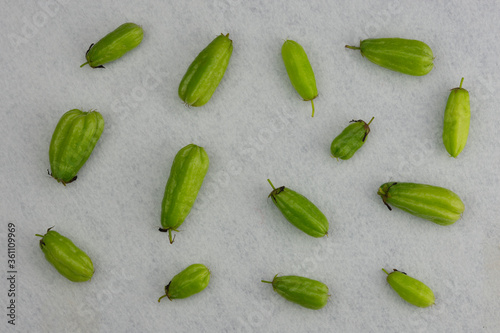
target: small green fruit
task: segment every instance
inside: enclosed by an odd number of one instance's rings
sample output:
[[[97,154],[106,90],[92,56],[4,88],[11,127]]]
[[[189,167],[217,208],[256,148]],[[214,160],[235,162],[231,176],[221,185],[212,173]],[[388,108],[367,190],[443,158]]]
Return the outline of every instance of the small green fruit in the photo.
[[[329,296],[329,289],[325,284],[319,281],[299,276],[283,276],[279,277],[276,275],[272,281],[261,280],[261,282],[272,284],[274,290],[283,297],[288,300],[307,308],[317,310],[323,308],[327,303]]]
[[[310,201],[307,198],[300,194],[283,186],[276,189],[268,178],[268,182],[274,190],[269,195],[275,204],[288,221],[296,227],[309,235],[317,238],[322,237],[328,234],[329,226],[329,222],[323,213]]]
[[[440,187],[422,184],[412,183],[407,183],[389,182],[380,186],[377,194],[380,195],[385,205],[392,211],[391,205],[401,209],[411,214],[428,220],[440,225],[451,225],[459,219],[465,208],[463,203],[458,195],[447,189]]]
[[[65,113],[59,121],[55,129],[50,143],[49,156],[51,171],[50,175],[58,181],[65,185],[76,180],[78,172],[90,156],[102,133],[104,128],[104,121],[102,115],[96,111],[85,112],[77,109],[73,109]]]
[[[363,146],[370,131],[370,125],[374,118],[373,116],[368,124],[362,120],[352,120],[350,125],[345,128],[333,141],[331,145],[331,153],[335,158],[339,158],[345,160],[349,159],[353,156],[355,152]]]
[[[139,26],[133,23],[127,23],[123,24],[100,40],[95,44],[91,44],[86,54],[86,58],[87,62],[81,65],[80,68],[88,64],[93,68],[104,68],[104,64],[111,62],[118,59],[136,47],[142,42],[143,36],[143,29]]]
[[[361,55],[379,66],[395,71],[414,76],[420,76],[428,74],[433,69],[433,53],[430,47],[426,44],[420,41],[407,39],[395,38],[381,38],[379,39],[368,39],[361,41],[360,46],[358,47],[346,45],[345,47],[351,49],[356,49],[361,51]]]
[[[403,272],[401,272],[395,269],[393,272],[389,273],[384,269],[382,269],[387,275],[387,281],[392,288],[398,293],[401,298],[413,305],[424,308],[433,305],[435,302],[435,297],[433,291],[427,286],[423,283],[407,275]]]
[[[177,229],[184,221],[190,212],[195,201],[209,167],[209,158],[203,147],[198,146],[193,144],[189,144],[180,150],[176,155],[174,159],[166,186],[162,203],[161,224],[160,232],[169,232],[169,239],[171,244],[173,241],[171,230],[178,231]]]
[[[160,302],[162,298],[167,297],[172,301],[174,299],[179,299],[186,298],[202,291],[208,286],[210,279],[210,272],[207,267],[202,264],[193,264],[188,267],[176,275],[174,277],[165,288],[165,295],[159,298],[157,302]]]
[[[290,80],[294,88],[305,101],[311,101],[312,107],[312,117],[314,117],[314,103],[313,101],[318,95],[314,73],[306,53],[301,45],[294,41],[290,40],[286,40],[283,45],[281,51],[283,60]]]
[[[233,44],[231,39],[228,38],[229,34],[225,35],[221,34],[212,41],[206,48],[202,50],[191,64],[181,81],[178,90],[178,95],[187,105],[196,107],[206,104],[210,99],[218,86],[224,75],[228,65],[233,49]]]
[[[464,79],[463,77],[459,87],[452,89],[448,99],[444,115],[443,140],[444,145],[449,154],[456,158],[461,153],[465,146],[467,141],[469,131],[471,114],[470,111],[470,103],[468,91],[462,88],[462,84]]]
[[[74,282],[82,282],[90,280],[94,273],[93,263],[87,254],[81,250],[69,239],[54,231],[50,227],[45,235],[36,234],[36,236],[42,237],[39,243],[47,261],[53,265],[61,275]]]

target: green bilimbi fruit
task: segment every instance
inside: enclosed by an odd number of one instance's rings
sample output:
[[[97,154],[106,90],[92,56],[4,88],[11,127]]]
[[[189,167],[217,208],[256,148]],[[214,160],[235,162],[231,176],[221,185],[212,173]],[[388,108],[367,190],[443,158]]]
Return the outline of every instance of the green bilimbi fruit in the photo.
[[[391,205],[401,209],[411,214],[428,220],[440,225],[451,225],[459,219],[465,208],[463,203],[457,194],[447,189],[440,187],[422,184],[389,182],[380,186],[377,194],[380,195],[385,205],[392,211]]]
[[[295,89],[304,100],[305,101],[311,101],[312,107],[312,117],[314,117],[314,103],[313,101],[318,95],[314,73],[306,53],[301,45],[294,41],[290,40],[286,40],[283,45],[281,51],[282,57],[289,77],[292,84]]]
[[[363,146],[368,135],[370,131],[370,125],[374,118],[373,116],[368,124],[362,120],[352,120],[350,125],[345,128],[340,135],[337,136],[333,141],[331,145],[331,153],[335,158],[339,158],[344,160],[348,160],[353,156],[355,152]]]
[[[49,152],[49,157],[51,169],[51,176],[64,185],[76,180],[78,171],[85,163],[91,154],[104,128],[104,121],[102,115],[96,111],[85,112],[77,109],[73,109],[65,113],[59,121],[56,127],[51,140]]]
[[[165,232],[169,231],[169,238],[171,244],[173,242],[171,230],[178,231],[177,228],[182,224],[189,213],[195,201],[209,167],[209,159],[203,147],[198,146],[193,144],[189,144],[180,150],[176,155],[174,159],[166,186],[162,204],[161,225],[160,231]]]
[[[299,276],[285,276],[277,277],[277,274],[272,281],[261,280],[261,282],[272,284],[274,290],[283,297],[288,300],[307,308],[317,310],[323,308],[327,303],[329,296],[329,289],[325,284],[319,281]]]
[[[88,64],[93,68],[104,68],[104,64],[111,62],[118,59],[139,45],[143,38],[143,29],[139,26],[133,23],[127,23],[123,24],[100,40],[95,44],[91,44],[86,54],[86,58],[87,62],[81,65],[80,68]]]
[[[456,158],[464,148],[466,144],[468,136],[470,123],[470,104],[468,91],[462,88],[462,85],[464,78],[462,78],[459,87],[451,90],[447,103],[444,116],[443,139],[444,146],[450,155]]]
[[[188,267],[176,275],[174,277],[165,288],[165,295],[160,297],[157,302],[160,302],[162,298],[167,297],[172,301],[174,299],[179,299],[186,298],[202,291],[208,286],[210,279],[210,272],[208,268],[202,264],[193,264]]]
[[[288,221],[296,227],[309,235],[317,238],[322,237],[328,234],[329,226],[328,220],[322,212],[310,201],[302,195],[294,191],[283,186],[276,189],[268,178],[269,183],[273,189],[269,196]]]
[[[399,295],[402,298],[406,301],[416,306],[424,308],[433,305],[435,302],[435,297],[433,291],[427,286],[423,283],[407,275],[403,272],[401,272],[395,269],[393,272],[389,273],[384,269],[382,269],[387,275],[387,281],[389,284]]]
[[[362,55],[372,62],[385,68],[406,74],[416,76],[420,76],[428,74],[433,69],[433,53],[430,47],[426,44],[420,41],[407,39],[395,38],[381,38],[379,39],[368,39],[361,41],[359,47],[346,45],[345,48],[360,50]]]
[[[224,75],[230,59],[233,49],[232,40],[226,35],[221,34],[212,41],[206,48],[201,51],[191,64],[181,81],[178,90],[179,97],[189,106],[201,106],[207,103],[210,99],[218,86]]]
[[[93,263],[87,254],[80,249],[69,239],[54,231],[50,227],[45,235],[36,234],[36,236],[42,237],[39,243],[42,250],[46,258],[57,270],[61,275],[74,282],[82,282],[90,280],[92,278],[94,271]]]

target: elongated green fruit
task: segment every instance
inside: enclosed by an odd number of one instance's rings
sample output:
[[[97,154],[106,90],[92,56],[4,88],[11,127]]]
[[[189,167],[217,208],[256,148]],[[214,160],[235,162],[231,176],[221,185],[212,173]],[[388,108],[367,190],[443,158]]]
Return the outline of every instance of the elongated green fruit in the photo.
[[[395,269],[393,272],[389,273],[384,269],[382,269],[387,275],[387,281],[389,284],[399,295],[402,298],[406,301],[416,306],[424,308],[433,305],[435,302],[435,297],[433,291],[427,286],[423,283],[407,275],[403,272],[401,272]]]
[[[193,264],[188,267],[176,275],[174,277],[165,288],[165,295],[160,297],[157,302],[160,302],[162,298],[167,297],[172,301],[174,299],[179,299],[186,298],[202,291],[208,286],[211,274],[208,268],[202,264]]]
[[[45,235],[36,234],[36,236],[42,237],[39,243],[47,261],[53,265],[61,275],[74,282],[82,282],[90,280],[94,273],[93,263],[87,254],[80,249],[69,239],[54,231],[50,227]]]
[[[347,160],[351,158],[357,150],[363,146],[368,135],[370,131],[370,125],[374,118],[373,116],[368,124],[362,120],[352,120],[350,125],[345,128],[333,141],[331,145],[331,152],[334,157],[338,159],[339,158],[345,160]]]
[[[52,137],[49,150],[49,157],[51,169],[51,176],[64,185],[76,180],[78,172],[88,159],[101,135],[104,128],[104,121],[101,114],[96,111],[85,112],[77,109],[73,109],[65,113],[58,122]]]
[[[283,276],[279,277],[276,275],[272,281],[261,280],[261,282],[272,284],[274,290],[283,297],[288,300],[307,308],[317,310],[323,308],[327,303],[329,296],[329,289],[325,284],[319,281],[299,276]]]
[[[208,156],[203,148],[193,144],[189,144],[180,150],[176,155],[174,159],[166,186],[162,204],[161,225],[160,231],[165,232],[169,231],[169,238],[171,244],[173,242],[171,230],[178,231],[177,228],[182,224],[189,213],[195,201],[209,167],[209,160]]]
[[[310,201],[307,198],[300,194],[283,186],[276,189],[268,178],[269,183],[273,189],[269,196],[285,217],[286,219],[296,227],[309,235],[317,238],[322,237],[328,234],[329,226],[328,220],[320,210]]]
[[[361,51],[361,55],[365,57],[372,62],[385,68],[406,74],[416,76],[420,76],[428,74],[433,69],[433,53],[430,47],[426,44],[420,41],[407,39],[395,38],[381,38],[379,39],[368,39],[361,41],[360,46],[358,47],[346,45],[345,47],[351,49],[357,49]]]
[[[143,36],[143,29],[139,26],[133,23],[127,23],[123,24],[100,40],[95,44],[91,44],[86,54],[86,58],[87,62],[81,65],[80,68],[88,64],[93,68],[104,68],[104,64],[111,62],[119,58],[136,47],[142,42]]]
[[[314,103],[313,101],[318,95],[314,73],[306,53],[301,45],[294,41],[290,40],[286,40],[283,45],[281,51],[283,60],[290,80],[294,88],[305,101],[311,101],[312,107],[312,117],[314,117]]]
[[[470,104],[468,91],[462,88],[462,84],[464,79],[463,77],[459,87],[451,90],[447,103],[444,116],[443,139],[444,146],[450,155],[456,158],[462,151],[466,144],[468,136],[470,124]]]
[[[411,214],[428,220],[440,225],[451,225],[459,219],[465,208],[463,203],[457,194],[447,189],[440,187],[428,185],[412,183],[407,183],[389,182],[380,186],[378,193],[387,207],[392,210],[391,205],[401,209]]]
[[[202,50],[191,64],[181,81],[178,90],[178,95],[184,102],[190,106],[201,106],[207,103],[210,99],[218,86],[224,75],[228,65],[233,49],[232,40],[226,35],[221,34],[212,41],[206,48]]]

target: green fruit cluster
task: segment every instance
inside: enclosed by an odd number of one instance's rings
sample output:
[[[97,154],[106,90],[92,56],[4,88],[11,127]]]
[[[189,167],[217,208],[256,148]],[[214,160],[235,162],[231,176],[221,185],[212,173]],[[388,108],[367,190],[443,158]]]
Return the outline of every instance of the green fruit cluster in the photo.
[[[91,155],[104,129],[104,120],[99,112],[74,109],[63,114],[55,128],[49,148],[50,175],[64,185],[76,180],[77,174]],[[161,210],[161,231],[169,233],[169,241],[173,244],[172,231],[178,231],[192,209],[209,168],[209,158],[204,148],[190,143],[180,150],[175,156],[166,185]],[[384,203],[391,211],[393,206],[414,215],[441,225],[451,225],[461,217],[465,207],[458,195],[442,187],[415,183],[391,182],[380,185],[378,193]],[[233,43],[228,34],[221,34],[199,53],[188,68],[179,85],[178,95],[186,105],[197,107],[202,106],[210,100],[226,72],[233,50]],[[431,48],[421,41],[396,38],[381,38],[361,40],[359,47],[346,45],[346,48],[360,50],[361,55],[379,66],[408,75],[419,76],[428,74],[433,68],[434,57]],[[50,228],[45,235],[41,235],[40,246],[48,262],[52,264],[59,273],[71,281],[81,282],[90,280],[95,272],[92,260],[70,240]],[[269,195],[284,217],[293,225],[308,235],[318,238],[328,235],[330,225],[327,218],[315,205],[304,196],[284,186],[277,188],[267,179],[273,190]],[[463,78],[458,88],[452,89],[444,112],[443,143],[450,156],[457,157],[465,147],[470,125],[470,105],[468,91],[462,88]],[[102,68],[106,64],[120,58],[140,44],[143,38],[143,28],[133,23],[125,23],[91,46],[85,55],[87,61],[81,67],[87,64],[93,68]],[[282,58],[292,86],[305,101],[311,101],[313,118],[315,111],[313,100],[319,96],[312,66],[303,47],[293,40],[286,40],[281,49]],[[271,284],[274,290],[286,299],[309,309],[322,309],[330,297],[328,286],[319,281],[295,275],[276,277],[272,281],[262,280],[262,282]],[[174,276],[165,288],[165,295],[159,298],[182,299],[200,292],[208,286],[211,274],[204,264],[193,264]],[[391,273],[383,270],[391,287],[407,302],[420,307],[427,307],[434,304],[435,297],[431,289],[421,282],[397,270]],[[333,141],[330,148],[332,156],[338,159],[349,160],[365,143],[374,117],[367,123],[362,120],[353,120]]]

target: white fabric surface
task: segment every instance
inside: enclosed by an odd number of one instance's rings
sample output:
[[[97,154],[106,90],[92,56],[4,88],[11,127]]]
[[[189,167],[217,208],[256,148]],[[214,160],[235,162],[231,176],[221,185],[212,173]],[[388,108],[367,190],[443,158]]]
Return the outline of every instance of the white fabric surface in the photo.
[[[5,1],[0,15],[1,131],[1,269],[6,272],[6,223],[16,223],[18,275],[17,324],[13,329],[3,314],[1,325],[9,331],[38,332],[498,332],[500,303],[499,164],[499,29],[500,5],[495,1],[418,2],[380,1],[132,1],[93,1],[43,0],[31,2]],[[75,183],[64,187],[47,175],[49,142],[60,115],[73,108],[99,110],[106,121],[103,135]],[[169,245],[167,235],[158,231],[163,191],[175,153],[189,143],[201,144],[210,156],[211,166],[194,207],[173,244]],[[466,206],[463,218],[451,226],[443,227],[396,210],[389,212],[375,192],[386,181],[408,181],[443,186],[459,194]],[[211,100],[201,108],[187,108],[177,96],[177,86],[193,58],[219,33],[229,33],[235,47],[227,72]],[[343,47],[369,37],[398,37],[423,40],[434,50],[435,68],[425,77],[412,77],[383,69],[362,58],[358,52]],[[34,233],[43,233],[50,226],[71,239],[92,257],[96,270],[91,282],[78,284],[68,281],[45,261]],[[277,186],[285,185],[305,195],[321,209],[331,222],[329,238],[313,239],[289,224],[267,197],[271,190],[267,177]],[[468,145],[456,161],[447,154],[441,140],[443,112],[450,89],[459,85],[462,76],[471,97],[472,117]],[[142,25],[145,37],[140,47],[102,69],[80,68],[88,46],[126,21]],[[284,300],[260,279],[271,279],[276,274],[305,276],[323,281],[331,290],[331,299],[323,310],[311,311]],[[302,101],[289,82],[279,51],[284,39],[294,39],[305,48],[316,75],[319,97],[315,100],[316,116],[311,118],[311,103]],[[157,302],[170,278],[196,261],[206,264],[213,274],[207,290],[188,299]],[[424,310],[405,303],[387,284],[381,267],[401,269],[430,286],[436,294],[436,305]],[[338,162],[329,155],[330,142],[353,119],[368,120],[375,115],[366,144],[349,160]],[[7,280],[2,279],[2,303],[6,306]]]

